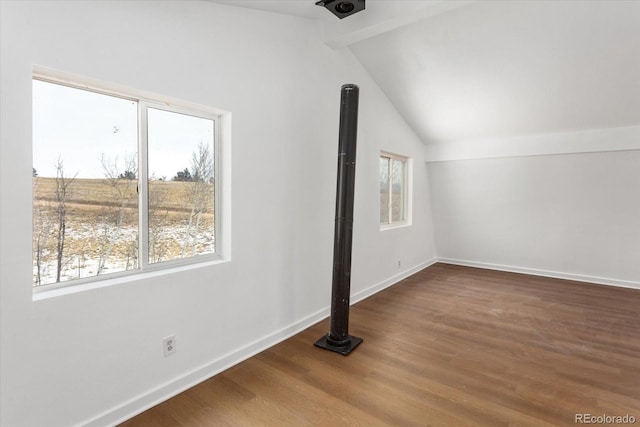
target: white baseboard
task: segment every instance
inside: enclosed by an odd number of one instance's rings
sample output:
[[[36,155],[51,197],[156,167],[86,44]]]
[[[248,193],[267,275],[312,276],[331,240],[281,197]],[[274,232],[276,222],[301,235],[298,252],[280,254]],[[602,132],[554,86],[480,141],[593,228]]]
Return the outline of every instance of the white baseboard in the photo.
[[[283,341],[328,317],[331,312],[328,306],[288,326],[273,332],[264,337],[237,349],[188,373],[155,388],[136,397],[83,423],[82,426],[91,427],[115,426],[176,395],[249,358]],[[392,277],[358,292],[351,297],[351,305],[356,303],[435,263],[436,259],[434,258],[402,272]]]
[[[472,267],[518,273],[569,280],[592,283],[596,284],[621,287],[636,289],[640,289],[640,282],[593,276],[560,272],[521,267],[480,262],[447,258],[437,258],[437,262]]]
[[[176,395],[249,358],[281,342],[311,326],[329,316],[329,307],[326,307],[288,326],[233,351],[203,366],[153,389],[101,414],[82,424],[86,427],[94,427],[115,426]]]
[[[433,259],[426,261],[393,276],[388,279],[384,280],[352,295],[351,296],[351,304],[354,304],[365,299],[370,296],[381,291],[382,290],[393,285],[406,278],[436,263],[438,259],[434,258]]]

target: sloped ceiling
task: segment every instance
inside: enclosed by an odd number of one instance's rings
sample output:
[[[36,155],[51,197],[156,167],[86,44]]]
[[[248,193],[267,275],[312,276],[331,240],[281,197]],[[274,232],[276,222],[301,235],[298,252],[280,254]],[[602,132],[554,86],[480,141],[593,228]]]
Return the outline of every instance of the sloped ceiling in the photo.
[[[252,9],[256,9],[271,12],[296,16],[311,19],[316,19],[329,21],[330,17],[325,14],[326,11],[315,5],[315,1],[311,0],[211,0],[213,2]]]
[[[320,20],[324,23],[327,42],[332,47],[348,46],[425,144],[455,141],[633,126],[640,125],[640,2],[634,1],[396,1],[369,0],[366,11],[340,21],[309,0],[269,1],[220,0],[220,2]]]
[[[640,123],[640,2],[534,2],[512,2],[501,1],[475,3],[359,42],[351,46],[354,53],[425,143],[536,133],[547,133],[624,126]]]

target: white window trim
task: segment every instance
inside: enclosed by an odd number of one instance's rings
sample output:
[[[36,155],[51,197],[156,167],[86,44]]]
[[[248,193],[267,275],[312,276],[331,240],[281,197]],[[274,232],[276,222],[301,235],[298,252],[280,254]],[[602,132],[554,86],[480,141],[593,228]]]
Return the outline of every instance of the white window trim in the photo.
[[[404,186],[403,186],[405,205],[405,219],[400,221],[391,221],[392,216],[391,211],[391,198],[388,205],[389,212],[389,223],[381,223],[379,218],[380,230],[382,231],[411,226],[412,224],[412,196],[413,158],[383,150],[381,150],[377,159],[384,157],[393,160],[398,160],[405,163],[404,174]],[[389,178],[389,198],[391,194],[392,179],[390,173]],[[377,187],[379,194],[380,183],[378,177]],[[378,195],[378,202],[380,205],[380,198]]]
[[[139,267],[137,271],[147,271],[164,270],[171,267],[188,265],[200,262],[220,259],[218,238],[219,224],[217,219],[214,223],[215,253],[190,256],[185,258],[169,260],[156,263],[148,263],[149,248],[148,201],[148,161],[138,162],[139,168],[139,219],[138,223],[142,231],[138,235],[139,259]],[[220,116],[175,106],[170,106],[147,100],[138,100],[138,118],[139,126],[138,147],[140,159],[148,159],[148,128],[140,124],[148,124],[147,115],[149,108],[212,120],[214,124],[214,180],[216,187],[214,194],[215,217],[218,218],[217,211],[219,206],[219,193],[218,189],[219,177],[219,158]]]
[[[138,102],[138,159],[147,158],[147,129],[141,116],[151,108],[214,120],[214,178],[216,183],[214,196],[215,216],[214,229],[216,253],[199,255],[149,264],[148,259],[142,257],[148,255],[148,241],[142,242],[148,235],[148,219],[145,212],[148,207],[148,162],[138,162],[139,196],[139,227],[143,227],[144,232],[139,232],[139,265],[137,269],[111,273],[103,276],[95,276],[70,280],[63,282],[32,287],[34,301],[62,295],[124,283],[186,270],[220,264],[231,260],[230,246],[230,213],[231,209],[230,180],[230,161],[231,113],[224,110],[101,81],[40,66],[34,65],[32,71],[32,79]],[[33,214],[33,204],[29,212]],[[33,195],[30,200],[32,205]]]

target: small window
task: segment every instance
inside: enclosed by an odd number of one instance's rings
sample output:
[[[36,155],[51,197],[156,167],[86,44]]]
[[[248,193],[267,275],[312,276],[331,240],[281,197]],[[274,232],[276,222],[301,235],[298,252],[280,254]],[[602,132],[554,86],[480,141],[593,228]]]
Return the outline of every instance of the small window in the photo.
[[[122,275],[154,268],[216,258],[217,166],[217,137],[219,117],[211,113],[181,108],[149,100],[103,93],[33,78],[33,285],[38,286],[91,281],[105,276]]]
[[[380,224],[384,227],[399,225],[403,225],[408,223],[409,204],[408,191],[409,162],[408,158],[388,153],[381,153],[379,161],[380,173],[379,177],[380,195]]]

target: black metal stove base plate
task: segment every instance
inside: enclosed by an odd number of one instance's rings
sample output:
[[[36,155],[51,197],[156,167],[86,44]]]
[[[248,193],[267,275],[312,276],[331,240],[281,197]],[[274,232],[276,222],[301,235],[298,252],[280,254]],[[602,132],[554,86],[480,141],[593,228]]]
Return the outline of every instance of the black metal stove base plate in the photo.
[[[327,342],[327,336],[325,335],[313,344],[317,347],[338,353],[345,356],[349,354],[353,350],[361,343],[363,342],[363,338],[356,337],[349,335],[347,336],[350,340],[349,344],[342,346],[333,346]]]

